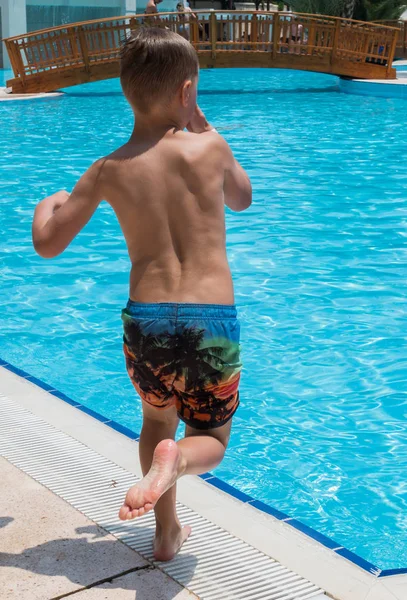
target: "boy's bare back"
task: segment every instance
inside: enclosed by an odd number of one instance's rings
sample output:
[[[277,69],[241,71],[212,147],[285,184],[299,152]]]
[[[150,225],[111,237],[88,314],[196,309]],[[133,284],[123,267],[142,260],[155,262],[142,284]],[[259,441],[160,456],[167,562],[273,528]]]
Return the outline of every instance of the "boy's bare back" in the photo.
[[[242,210],[248,206],[238,187],[246,186],[250,191],[250,182],[241,167],[235,161],[227,143],[216,133],[211,131],[195,134],[171,128],[161,136],[137,136],[137,131],[127,143],[108,156],[97,161],[81,178],[71,195],[61,192],[62,197],[55,195],[53,217],[42,230],[44,244],[39,234],[34,239],[35,248],[42,256],[49,257],[59,255],[89,219],[101,201],[106,200],[112,207],[121,226],[126,241],[131,264],[129,297],[139,302],[173,302],[234,304],[232,279],[226,255],[224,207],[225,203],[235,210]],[[36,221],[41,225],[40,211]]]
[[[233,287],[225,249],[224,199],[223,189],[228,156],[225,157],[224,145],[217,133],[195,134],[169,130],[159,141],[131,141],[102,161],[100,169],[100,181],[102,195],[114,209],[125,237],[131,262],[130,297],[140,302],[177,302],[233,304]]]

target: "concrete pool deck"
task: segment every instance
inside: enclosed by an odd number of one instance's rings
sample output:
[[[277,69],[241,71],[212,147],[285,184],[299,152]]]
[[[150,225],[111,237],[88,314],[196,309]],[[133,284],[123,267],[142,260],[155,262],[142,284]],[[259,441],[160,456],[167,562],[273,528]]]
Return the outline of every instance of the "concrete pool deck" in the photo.
[[[140,555],[108,533],[60,498],[4,459],[0,458],[0,469],[3,491],[0,498],[0,525],[1,529],[0,568],[1,599],[6,600],[20,598],[40,600],[65,597],[68,593],[79,600],[89,600],[93,598],[110,600],[151,599],[197,600],[195,596],[143,559]]]
[[[141,475],[137,455],[137,441],[129,438],[40,388],[28,379],[0,367],[0,456],[0,471],[6,493],[1,496],[1,515],[0,580],[7,599],[17,597],[58,599],[70,595],[101,599],[132,598],[148,600],[200,598],[204,600],[246,599],[324,599],[323,590],[338,600],[404,600],[407,596],[407,575],[380,577],[364,570],[287,523],[234,498],[197,477],[184,477],[178,485],[180,519],[193,525],[193,534],[176,559],[166,564],[154,562],[151,551],[152,518],[148,516],[124,525],[115,516],[128,484]]]
[[[64,94],[61,92],[41,93],[33,94],[11,94],[7,87],[0,87],[0,102],[5,101],[16,101],[42,99],[47,99],[56,98],[61,96]]]

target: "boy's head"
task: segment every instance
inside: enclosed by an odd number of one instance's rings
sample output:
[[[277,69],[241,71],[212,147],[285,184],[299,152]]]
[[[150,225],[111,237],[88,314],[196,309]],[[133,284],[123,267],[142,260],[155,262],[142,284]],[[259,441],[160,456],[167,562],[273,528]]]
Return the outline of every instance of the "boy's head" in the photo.
[[[132,108],[137,112],[146,114],[158,107],[168,108],[173,107],[177,108],[184,119],[189,119],[195,110],[199,67],[197,54],[191,44],[181,36],[165,28],[139,28],[125,42],[121,51],[120,78],[123,91]]]

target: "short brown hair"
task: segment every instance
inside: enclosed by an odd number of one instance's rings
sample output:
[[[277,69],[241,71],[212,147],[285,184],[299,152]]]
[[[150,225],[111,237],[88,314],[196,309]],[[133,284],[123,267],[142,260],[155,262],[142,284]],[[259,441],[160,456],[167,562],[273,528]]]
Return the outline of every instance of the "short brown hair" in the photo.
[[[199,66],[197,54],[191,44],[181,36],[167,29],[155,27],[141,27],[131,34],[124,44],[121,51],[120,78],[123,91],[131,105],[142,112],[148,112],[151,105],[161,100],[169,100],[177,91],[183,82],[198,75]]]

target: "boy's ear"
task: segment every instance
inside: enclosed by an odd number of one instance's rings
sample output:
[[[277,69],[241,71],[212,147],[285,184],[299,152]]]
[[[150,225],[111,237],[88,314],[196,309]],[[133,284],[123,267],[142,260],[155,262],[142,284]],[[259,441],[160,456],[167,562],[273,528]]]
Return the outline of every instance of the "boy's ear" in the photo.
[[[189,106],[192,89],[192,81],[190,80],[186,80],[183,84],[181,90],[181,101],[184,108],[185,108]]]

